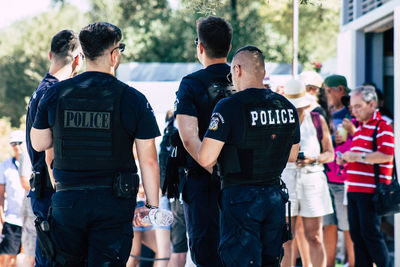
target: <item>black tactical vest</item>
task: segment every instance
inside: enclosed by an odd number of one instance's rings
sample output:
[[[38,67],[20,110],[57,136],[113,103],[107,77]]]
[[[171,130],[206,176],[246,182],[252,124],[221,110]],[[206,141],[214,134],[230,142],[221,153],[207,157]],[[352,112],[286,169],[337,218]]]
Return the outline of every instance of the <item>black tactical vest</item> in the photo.
[[[279,184],[280,175],[286,165],[295,136],[297,124],[299,123],[296,115],[297,111],[281,96],[271,92],[267,92],[263,98],[259,94],[253,95],[244,91],[231,96],[240,101],[241,105],[243,121],[243,134],[242,141],[237,145],[225,144],[218,160],[221,169],[224,186],[236,184],[249,184],[266,185]]]
[[[137,172],[132,149],[134,139],[128,135],[127,131],[123,127],[121,119],[121,97],[124,90],[127,89],[127,85],[117,80],[113,76],[108,79],[88,79],[83,82],[75,83],[73,78],[62,83],[58,94],[56,116],[55,124],[53,128],[54,160],[54,168],[70,171],[111,171],[122,172],[126,171]]]

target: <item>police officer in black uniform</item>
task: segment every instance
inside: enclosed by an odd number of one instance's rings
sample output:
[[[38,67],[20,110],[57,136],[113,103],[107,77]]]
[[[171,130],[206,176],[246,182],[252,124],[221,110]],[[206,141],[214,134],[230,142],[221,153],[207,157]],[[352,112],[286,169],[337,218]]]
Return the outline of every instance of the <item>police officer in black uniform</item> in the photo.
[[[205,68],[183,78],[179,87],[175,104],[175,112],[178,129],[185,148],[189,154],[187,166],[188,171],[186,184],[184,186],[182,194],[184,202],[184,209],[189,239],[189,243],[192,259],[197,266],[204,266],[217,267],[222,265],[217,252],[219,237],[219,213],[217,203],[220,190],[219,181],[211,178],[212,168],[203,169],[196,161],[198,151],[202,139],[207,129],[212,111],[216,103],[215,93],[224,91],[230,82],[226,78],[230,70],[226,59],[231,47],[232,31],[230,24],[223,19],[218,17],[208,16],[210,17],[200,19],[197,24],[197,32],[198,36],[195,41],[197,48],[197,57]]]
[[[54,146],[54,174],[56,191],[53,196],[49,221],[50,225],[50,238],[55,250],[55,254],[49,249],[47,253],[55,266],[124,266],[129,256],[133,234],[132,223],[136,201],[138,182],[137,170],[132,151],[135,142],[141,168],[144,187],[148,203],[141,209],[140,217],[144,216],[150,209],[158,207],[159,171],[154,138],[160,135],[153,112],[144,95],[115,78],[115,72],[119,64],[125,46],[120,41],[122,36],[119,28],[109,23],[99,22],[84,27],[78,36],[87,62],[87,71],[73,78],[57,83],[46,92],[39,104],[31,134],[32,144],[35,150],[42,151]]]
[[[50,65],[49,71],[43,79],[31,97],[28,107],[26,119],[26,134],[27,148],[32,165],[33,174],[30,182],[31,189],[28,195],[31,199],[32,210],[36,216],[43,218],[47,217],[51,199],[53,192],[53,186],[48,169],[46,165],[45,156],[45,152],[38,152],[33,149],[29,135],[35,118],[38,105],[40,100],[46,91],[54,84],[58,82],[75,76],[79,71],[82,64],[82,53],[77,34],[70,30],[62,30],[53,36],[51,43],[51,48],[49,53]],[[38,244],[35,251],[35,267],[42,267],[50,265],[42,255]],[[49,159],[53,155],[51,151],[47,151]]]
[[[283,96],[264,88],[262,81],[265,74],[264,65],[264,59],[262,53],[257,47],[247,46],[240,49],[235,53],[231,66],[232,81],[235,87],[239,92],[218,102],[213,112],[209,126],[204,138],[198,155],[200,164],[206,168],[212,167],[218,161],[222,179],[221,212],[221,239],[219,249],[221,258],[224,266],[279,266],[283,243],[287,237],[287,230],[285,218],[285,203],[289,196],[283,191],[280,176],[288,160],[295,161],[298,153],[300,137],[299,124],[296,108]]]

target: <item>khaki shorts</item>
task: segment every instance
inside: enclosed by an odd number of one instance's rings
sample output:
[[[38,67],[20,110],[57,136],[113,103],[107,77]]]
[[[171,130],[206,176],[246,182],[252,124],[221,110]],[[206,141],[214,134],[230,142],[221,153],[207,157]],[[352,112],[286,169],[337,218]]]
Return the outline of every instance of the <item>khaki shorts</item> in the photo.
[[[303,217],[318,217],[333,213],[332,203],[327,182],[326,175],[321,171],[317,172],[305,173],[299,168],[293,169],[285,168],[282,174],[282,179],[285,183],[289,192],[289,199],[291,202],[291,216],[295,216],[299,215]],[[286,215],[288,216],[287,210]]]

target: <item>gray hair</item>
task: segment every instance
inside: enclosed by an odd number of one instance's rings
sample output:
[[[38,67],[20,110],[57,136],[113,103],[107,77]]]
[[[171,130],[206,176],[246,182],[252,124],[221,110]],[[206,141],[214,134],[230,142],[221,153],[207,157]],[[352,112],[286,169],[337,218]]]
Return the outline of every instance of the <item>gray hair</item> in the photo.
[[[359,95],[361,95],[362,99],[368,104],[372,101],[376,102],[375,103],[376,108],[378,104],[376,91],[374,86],[368,85],[364,85],[366,86],[361,86],[356,88],[351,91],[350,96]]]

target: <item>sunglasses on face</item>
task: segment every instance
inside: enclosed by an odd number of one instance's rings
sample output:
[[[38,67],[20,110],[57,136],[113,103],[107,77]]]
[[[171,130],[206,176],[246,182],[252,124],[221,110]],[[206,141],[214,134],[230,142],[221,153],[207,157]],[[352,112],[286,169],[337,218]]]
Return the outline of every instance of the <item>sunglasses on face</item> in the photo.
[[[120,43],[119,46],[116,47],[112,49],[110,53],[112,54],[114,50],[119,49],[121,53],[125,50],[125,44],[124,43]]]
[[[10,145],[14,147],[14,146],[19,145],[23,144],[21,143],[23,142],[10,142]]]

